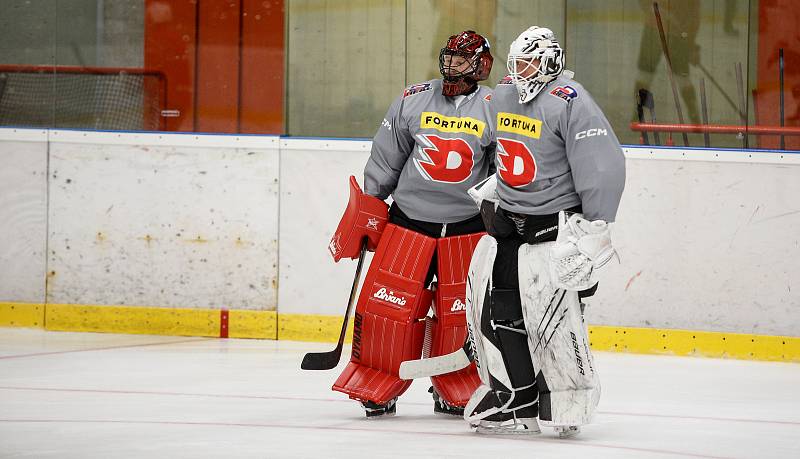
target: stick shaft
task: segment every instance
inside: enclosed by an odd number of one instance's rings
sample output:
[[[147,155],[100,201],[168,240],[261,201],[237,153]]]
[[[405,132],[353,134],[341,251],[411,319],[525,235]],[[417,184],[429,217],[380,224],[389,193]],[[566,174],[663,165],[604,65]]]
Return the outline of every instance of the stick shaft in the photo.
[[[674,75],[673,69],[667,43],[660,12],[657,1],[653,5],[655,15],[660,38],[663,52],[668,70],[668,74],[671,85],[677,113],[680,124],[684,124],[684,119],[678,90]],[[685,146],[689,146],[688,136],[686,133],[682,133]]]

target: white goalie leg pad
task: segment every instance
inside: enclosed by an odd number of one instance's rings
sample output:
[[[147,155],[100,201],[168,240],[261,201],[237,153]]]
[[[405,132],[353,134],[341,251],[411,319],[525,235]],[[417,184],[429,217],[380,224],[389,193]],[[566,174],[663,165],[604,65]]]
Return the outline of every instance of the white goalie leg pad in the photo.
[[[557,287],[550,264],[549,253],[554,242],[533,245],[523,244],[518,252],[520,288],[523,314],[534,366],[537,372],[540,424],[547,426],[577,426],[589,423],[594,415],[600,396],[600,384],[589,346],[588,332],[581,313],[578,292]]]
[[[504,400],[495,400],[490,404],[486,397],[492,397],[494,392],[491,388],[490,375],[508,387],[512,387],[506,369],[501,351],[486,337],[481,333],[481,319],[487,293],[492,287],[492,271],[497,252],[497,242],[492,236],[482,236],[475,249],[470,263],[466,286],[466,313],[469,337],[478,371],[482,383],[474,393],[468,402],[464,410],[464,416],[467,421],[473,422],[501,411],[511,404],[512,399]],[[488,410],[480,407],[481,404],[493,407]],[[475,412],[480,413],[474,417]]]
[[[585,290],[597,283],[597,271],[608,263],[616,253],[612,245],[608,223],[602,220],[591,221],[584,219],[582,215],[578,213],[571,214],[561,211],[559,215],[559,226],[557,239],[549,253],[550,262],[557,285],[568,290]]]

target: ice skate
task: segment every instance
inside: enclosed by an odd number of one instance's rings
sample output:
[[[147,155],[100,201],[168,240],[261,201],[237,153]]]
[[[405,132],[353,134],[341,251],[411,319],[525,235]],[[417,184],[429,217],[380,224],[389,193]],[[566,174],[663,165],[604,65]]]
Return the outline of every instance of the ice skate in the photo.
[[[472,424],[476,432],[481,434],[500,435],[529,435],[542,433],[538,424],[535,407],[529,407],[512,412],[495,414]]]
[[[464,408],[456,406],[451,405],[444,400],[433,387],[430,387],[429,391],[432,395],[434,402],[434,412],[450,416],[456,416],[461,417],[464,413]]]
[[[555,426],[554,429],[557,434],[559,438],[570,438],[575,436],[580,433],[580,426]]]
[[[391,417],[396,414],[396,397],[385,404],[379,404],[368,401],[362,401],[361,404],[365,411],[366,418]]]

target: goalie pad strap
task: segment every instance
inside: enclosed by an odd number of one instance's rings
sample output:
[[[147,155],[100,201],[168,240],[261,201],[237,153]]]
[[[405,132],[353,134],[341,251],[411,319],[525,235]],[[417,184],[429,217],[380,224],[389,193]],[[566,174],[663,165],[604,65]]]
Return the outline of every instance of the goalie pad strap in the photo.
[[[377,248],[360,293],[355,314],[351,361],[333,385],[334,390],[348,394],[351,398],[383,404],[403,393],[412,382],[399,379],[398,367],[402,361],[420,358],[425,328],[424,318],[431,304],[432,294],[423,284],[436,244],[434,239],[389,223]]]

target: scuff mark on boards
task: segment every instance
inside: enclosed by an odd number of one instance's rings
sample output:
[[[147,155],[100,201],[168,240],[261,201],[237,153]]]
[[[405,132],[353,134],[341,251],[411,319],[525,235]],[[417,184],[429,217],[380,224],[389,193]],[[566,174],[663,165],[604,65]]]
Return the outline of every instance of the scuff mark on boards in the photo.
[[[624,290],[627,291],[637,277],[638,278],[642,273],[641,269],[640,271],[630,278],[627,283]]]

